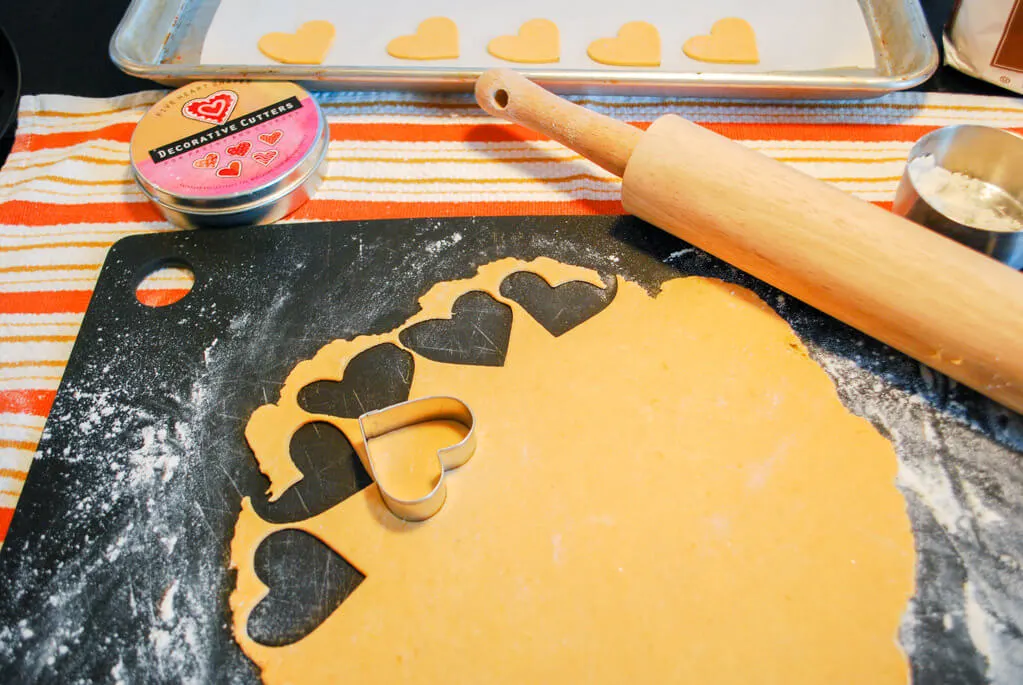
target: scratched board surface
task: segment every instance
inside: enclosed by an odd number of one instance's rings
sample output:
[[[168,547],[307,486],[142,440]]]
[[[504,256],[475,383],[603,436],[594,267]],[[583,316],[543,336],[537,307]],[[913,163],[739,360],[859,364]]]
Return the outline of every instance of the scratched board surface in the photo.
[[[0,561],[0,682],[257,682],[259,674],[230,637],[227,599],[235,580],[227,568],[228,544],[242,496],[251,496],[260,515],[275,521],[295,521],[323,511],[370,482],[342,435],[321,423],[300,429],[291,451],[306,478],[275,504],[266,502],[265,484],[243,439],[244,424],[255,407],[274,399],[289,370],[333,339],[389,330],[417,311],[416,299],[437,281],[469,277],[479,265],[507,256],[529,259],[543,255],[635,280],[652,291],[679,273],[719,277],[750,287],[789,321],[836,383],[847,407],[871,420],[896,446],[900,461],[899,485],[906,497],[918,551],[918,592],[905,615],[900,638],[910,657],[915,683],[1023,683],[1021,560],[1023,556],[1023,419],[662,232],[629,217],[523,218],[394,221],[187,232],[127,238],[111,250],[86,316]],[[286,645],[313,630],[363,580],[356,570],[303,532],[280,532],[267,539],[257,552],[257,570],[272,591],[251,617],[250,632],[260,642]],[[401,398],[404,358],[385,349],[361,359],[349,382],[307,388],[305,402],[346,411]],[[501,340],[511,322],[496,308],[481,300],[466,307],[467,325],[448,327],[446,345],[465,363],[501,364],[503,352],[472,337]],[[168,261],[190,264],[197,278],[191,294],[172,306],[151,309],[134,301],[134,285],[155,266]],[[536,317],[553,332],[612,294],[585,285],[565,312],[559,304]],[[502,286],[543,313],[546,289],[526,275]]]

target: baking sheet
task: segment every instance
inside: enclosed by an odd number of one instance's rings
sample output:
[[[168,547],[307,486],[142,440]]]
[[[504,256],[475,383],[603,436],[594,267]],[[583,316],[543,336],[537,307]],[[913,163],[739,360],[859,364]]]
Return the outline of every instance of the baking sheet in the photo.
[[[917,0],[848,0],[847,11],[860,6],[874,51],[875,68],[826,68],[816,65],[811,71],[785,70],[765,71],[766,66],[720,67],[712,72],[707,64],[692,62],[685,68],[663,66],[656,69],[625,68],[600,65],[587,61],[584,68],[570,68],[567,62],[553,65],[515,65],[520,72],[556,93],[573,94],[724,97],[783,99],[837,98],[850,99],[869,98],[917,86],[931,76],[939,65],[938,51]],[[203,64],[202,50],[222,0],[132,0],[110,41],[110,55],[115,64],[126,73],[173,87],[197,80],[291,80],[313,90],[391,90],[470,91],[487,64],[469,68],[448,61],[384,63],[385,50],[377,43],[381,58],[376,66],[249,64]],[[807,21],[793,41],[811,36],[829,41],[847,33],[844,25],[827,32],[806,29]],[[688,36],[670,34],[662,27],[663,41],[677,59],[682,60],[681,45]],[[523,8],[520,15],[487,32],[485,39],[514,30],[517,20],[531,18]],[[408,33],[421,17],[417,16],[394,31],[394,35]],[[351,36],[354,23],[347,20],[339,27],[342,36]],[[257,3],[246,3],[247,17],[260,15]],[[277,16],[272,30],[284,30],[285,18]],[[249,50],[255,50],[256,37],[243,39]],[[607,17],[620,9],[610,8],[608,12],[591,14]],[[365,33],[370,27],[361,26],[353,34]],[[697,32],[708,31],[710,19]],[[474,47],[482,57],[482,42]],[[511,12],[508,7],[487,10]],[[671,12],[689,12],[685,6]],[[851,26],[860,26],[858,14]],[[773,5],[771,13],[782,14]]]
[[[792,72],[843,69],[875,70],[875,51],[861,5],[855,0],[774,0],[769,3],[747,0],[681,3],[673,0],[643,0],[641,5],[600,0],[585,4],[571,1],[531,0],[488,4],[483,12],[478,4],[460,0],[391,0],[387,2],[339,2],[328,0],[221,0],[203,44],[200,63],[207,65],[241,64],[267,66],[279,64],[257,50],[259,37],[272,31],[293,31],[309,20],[329,20],[338,32],[324,65],[357,67],[440,66],[479,68],[510,65],[486,52],[487,43],[496,36],[515,33],[525,20],[544,17],[557,23],[561,34],[562,54],[560,63],[543,66],[553,69],[608,69],[587,57],[587,45],[598,38],[614,36],[623,23],[640,20],[650,22],[661,32],[662,64],[658,68],[610,67],[624,71],[747,72]],[[691,37],[708,33],[714,22],[728,16],[742,17],[755,28],[761,60],[757,65],[712,64],[691,59],[682,52],[682,44]],[[386,53],[386,44],[397,36],[413,32],[421,20],[433,16],[447,16],[458,25],[461,55],[458,59],[425,62],[396,59]]]

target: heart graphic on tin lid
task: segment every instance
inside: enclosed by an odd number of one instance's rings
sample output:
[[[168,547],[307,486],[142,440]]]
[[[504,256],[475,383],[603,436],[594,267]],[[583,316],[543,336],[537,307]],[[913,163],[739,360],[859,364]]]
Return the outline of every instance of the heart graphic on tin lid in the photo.
[[[283,136],[283,131],[279,130],[275,130],[270,133],[263,133],[258,136],[259,140],[267,145],[272,146],[276,144]]]
[[[238,96],[235,92],[228,90],[221,90],[203,98],[198,98],[187,101],[182,108],[182,115],[190,119],[210,124],[221,124],[228,119],[236,107],[238,100]]]
[[[193,161],[193,167],[198,169],[207,168],[216,168],[220,158],[218,153],[210,152],[203,157]]]
[[[226,148],[226,154],[234,156],[243,157],[247,155],[252,146],[252,143],[248,141],[243,141]]]
[[[278,150],[267,150],[261,152],[253,153],[252,158],[255,161],[267,167],[279,154]]]
[[[216,174],[220,177],[231,178],[240,176],[241,171],[241,163],[236,160],[231,162],[228,165],[217,170]]]

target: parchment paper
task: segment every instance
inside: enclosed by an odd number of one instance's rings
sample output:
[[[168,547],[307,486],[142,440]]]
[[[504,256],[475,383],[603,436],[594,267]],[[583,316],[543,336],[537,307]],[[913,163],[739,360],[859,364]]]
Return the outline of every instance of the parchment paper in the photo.
[[[532,18],[548,18],[560,26],[562,50],[561,62],[554,65],[527,65],[536,68],[592,69],[636,71],[637,67],[607,67],[589,60],[585,50],[592,40],[615,35],[622,24],[638,20],[649,21],[661,31],[662,65],[653,71],[722,72],[817,71],[827,69],[875,69],[875,52],[862,10],[856,0],[722,0],[718,2],[680,2],[676,0],[643,0],[640,4],[606,0],[516,0],[512,2],[470,3],[465,0],[392,0],[382,1],[290,0],[221,0],[202,49],[202,65],[270,65],[277,64],[259,51],[256,44],[263,34],[274,31],[292,31],[310,19],[332,21],[338,34],[324,64],[330,66],[369,67],[452,67],[481,68],[510,65],[486,53],[487,42],[498,35],[516,33],[521,23]],[[761,60],[759,65],[724,65],[695,61],[683,55],[682,44],[692,36],[708,33],[714,21],[733,15],[749,21],[757,34]],[[412,33],[423,18],[446,15],[459,26],[461,58],[426,62],[393,59],[386,52],[387,42],[400,35]]]

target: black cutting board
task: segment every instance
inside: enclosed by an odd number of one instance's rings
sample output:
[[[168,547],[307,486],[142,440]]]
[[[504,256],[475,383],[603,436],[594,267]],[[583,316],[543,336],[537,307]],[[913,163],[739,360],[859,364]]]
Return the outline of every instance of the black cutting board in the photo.
[[[543,255],[635,280],[654,292],[662,281],[684,274],[715,276],[751,287],[791,323],[838,384],[843,401],[895,441],[908,485],[905,492],[917,542],[919,591],[904,620],[903,642],[910,647],[915,682],[1023,682],[1019,669],[1021,604],[1018,563],[1023,558],[1023,471],[1019,459],[1023,421],[1014,414],[636,219],[617,217],[557,218],[518,217],[309,224],[127,237],[112,248],[91,301],[0,560],[0,682],[256,682],[259,674],[230,638],[227,602],[234,576],[227,570],[228,544],[242,495],[252,496],[258,512],[279,521],[295,520],[329,507],[369,482],[340,433],[313,425],[300,430],[291,449],[307,478],[273,506],[263,496],[266,484],[243,440],[244,422],[257,405],[276,400],[279,387],[292,367],[331,340],[390,330],[417,310],[416,299],[437,281],[468,277],[482,264],[508,255],[528,259]],[[303,533],[277,533],[257,553],[257,567],[272,589],[271,598],[255,610],[249,629],[261,641],[286,644],[313,629],[361,580],[359,573]],[[350,386],[325,385],[310,389],[310,401],[343,406],[360,383],[377,404],[403,399],[393,380],[403,360],[385,350],[364,359]],[[195,286],[182,301],[159,309],[135,301],[134,287],[155,265],[183,262],[195,271]],[[527,278],[504,284],[553,320],[563,305]],[[554,328],[586,313],[602,295],[591,286],[578,289]],[[475,323],[494,332],[509,322],[480,302]],[[471,350],[474,326],[453,329],[452,349]],[[468,355],[460,363],[501,363]],[[278,583],[281,577],[316,579],[305,583]]]

